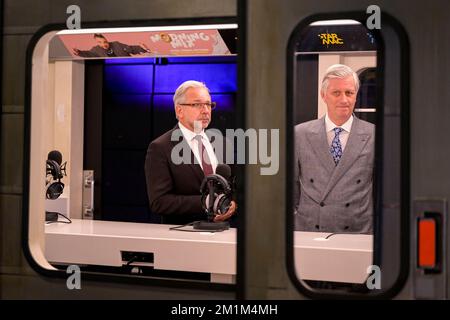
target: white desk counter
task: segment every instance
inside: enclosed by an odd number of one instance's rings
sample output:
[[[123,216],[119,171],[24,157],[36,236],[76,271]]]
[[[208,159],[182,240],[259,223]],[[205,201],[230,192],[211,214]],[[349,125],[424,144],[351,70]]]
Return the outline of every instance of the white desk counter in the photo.
[[[152,265],[154,269],[211,273],[211,281],[218,282],[232,282],[236,273],[236,230],[232,229],[217,233],[203,232],[182,232],[169,230],[170,225],[118,222],[73,219],[71,224],[52,223],[46,226],[46,259],[53,263],[62,263],[109,266],[122,266],[128,262],[122,260],[121,251],[154,253],[154,261]]]
[[[335,234],[324,240],[331,233],[301,232],[295,232],[294,238],[295,248],[294,258],[297,275],[303,279],[308,280],[315,280],[341,282],[356,283],[364,283],[368,275],[367,270],[368,266],[372,265],[373,239],[373,235],[349,234]]]
[[[154,253],[154,261],[152,265],[154,269],[210,273],[212,282],[233,283],[236,272],[236,228],[217,233],[203,232],[182,232],[169,230],[170,225],[118,222],[73,219],[71,224],[53,223],[46,226],[46,257],[49,262],[54,263],[89,265],[122,266],[128,262],[122,260],[121,251]],[[315,240],[329,234],[306,232],[295,232],[295,261],[297,274],[303,279],[362,283],[367,276],[366,271],[372,260],[372,236],[362,235],[333,235],[328,241]]]

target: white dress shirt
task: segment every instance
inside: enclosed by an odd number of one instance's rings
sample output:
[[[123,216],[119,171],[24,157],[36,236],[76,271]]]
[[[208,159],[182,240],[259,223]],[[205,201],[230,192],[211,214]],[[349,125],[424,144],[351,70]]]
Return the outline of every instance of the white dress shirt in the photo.
[[[203,171],[202,162],[199,154],[199,150],[198,141],[194,138],[198,135],[201,135],[203,144],[208,154],[214,174],[218,165],[218,161],[211,144],[204,130],[197,134],[184,126],[178,121],[178,125],[184,137],[191,149]]]
[[[342,151],[344,151],[346,146],[351,129],[353,121],[353,114],[343,125],[339,126],[338,126],[332,122],[330,118],[329,119],[328,114],[326,114],[325,118],[325,122],[327,137],[328,145],[331,147],[332,142],[335,136],[335,132],[333,130],[334,128],[339,127],[343,129],[343,130],[339,135],[339,139],[341,143],[342,149]]]

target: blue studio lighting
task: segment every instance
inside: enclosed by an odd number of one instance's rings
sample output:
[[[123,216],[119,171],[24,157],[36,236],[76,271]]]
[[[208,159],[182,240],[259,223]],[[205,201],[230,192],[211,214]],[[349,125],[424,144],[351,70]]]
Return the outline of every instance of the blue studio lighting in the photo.
[[[127,108],[126,95],[149,95],[152,97],[148,101],[148,109],[152,106],[151,100],[155,110],[173,112],[172,97],[177,87],[186,80],[197,80],[205,83],[209,89],[213,100],[218,103],[217,111],[232,112],[235,107],[235,97],[237,90],[237,66],[235,57],[182,57],[178,58],[168,58],[164,60],[153,58],[143,58],[137,59],[133,58],[109,59],[105,60],[104,75],[104,81],[106,93],[112,96],[123,95],[120,105]]]

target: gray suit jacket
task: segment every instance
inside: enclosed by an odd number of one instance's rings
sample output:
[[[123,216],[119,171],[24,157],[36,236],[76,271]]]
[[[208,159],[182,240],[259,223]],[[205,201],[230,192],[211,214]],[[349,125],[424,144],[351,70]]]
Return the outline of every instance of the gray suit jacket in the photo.
[[[337,167],[334,163],[327,140],[324,116],[323,118],[296,125],[295,130],[295,162],[294,205],[295,229],[301,231],[372,233],[373,205],[372,185],[374,162],[375,125],[354,117],[352,126],[344,152]]]

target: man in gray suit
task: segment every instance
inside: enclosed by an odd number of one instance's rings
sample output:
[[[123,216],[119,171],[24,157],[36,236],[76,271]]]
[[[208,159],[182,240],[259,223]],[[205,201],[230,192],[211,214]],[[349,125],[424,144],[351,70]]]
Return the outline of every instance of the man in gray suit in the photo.
[[[355,72],[347,66],[338,64],[329,67],[322,81],[321,96],[327,106],[327,112],[324,117],[297,125],[295,129],[295,169],[294,200],[295,229],[301,231],[356,233],[372,233],[372,219],[373,203],[372,186],[374,159],[375,126],[354,116],[353,111],[359,86],[359,79]]]

